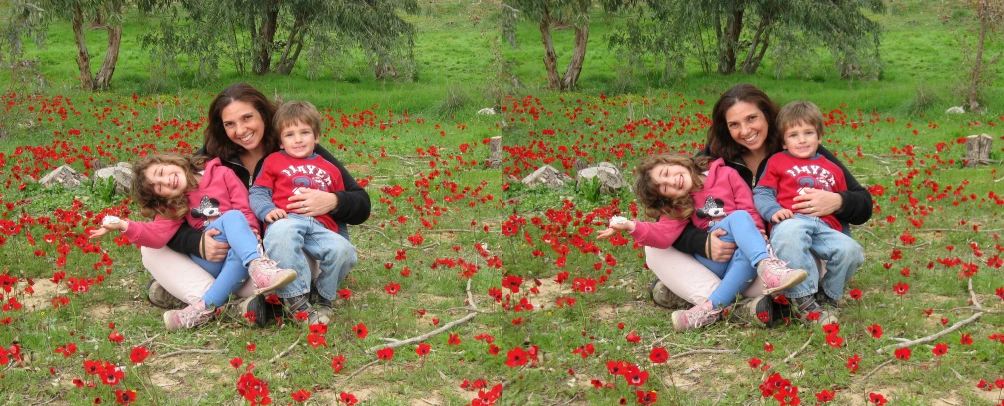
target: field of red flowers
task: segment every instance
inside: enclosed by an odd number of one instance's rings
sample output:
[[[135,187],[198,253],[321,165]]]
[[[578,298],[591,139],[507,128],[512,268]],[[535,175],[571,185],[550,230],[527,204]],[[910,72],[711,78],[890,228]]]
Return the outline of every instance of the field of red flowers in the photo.
[[[86,234],[107,215],[138,217],[128,198],[98,186],[46,189],[35,181],[62,164],[90,176],[96,158],[107,166],[158,151],[190,153],[200,145],[207,93],[172,97],[104,94],[43,96],[5,95],[2,101],[15,126],[11,137],[0,141],[0,287],[0,400],[12,404],[221,404],[639,404],[1000,404],[1004,387],[1004,286],[1000,210],[1004,197],[996,193],[1004,116],[905,117],[854,105],[822,106],[828,119],[826,145],[843,159],[876,199],[873,219],[852,231],[866,250],[866,263],[851,282],[838,325],[791,324],[766,331],[735,321],[681,334],[672,332],[668,311],[651,305],[645,289],[655,276],[645,270],[640,248],[623,237],[600,242],[594,237],[612,215],[637,216],[630,192],[604,196],[587,188],[529,189],[518,181],[545,163],[574,175],[574,162],[612,162],[628,175],[641,156],[664,151],[692,153],[702,148],[714,92],[647,96],[530,95],[507,100],[497,116],[426,117],[369,106],[319,106],[324,116],[324,143],[368,189],[375,206],[365,225],[349,229],[361,260],[348,279],[332,325],[308,327],[289,321],[260,330],[224,318],[192,331],[164,333],[159,310],[146,302],[142,287],[148,278],[133,247],[124,239],[87,240]],[[965,168],[965,135],[988,132],[997,142],[990,166]],[[489,137],[503,135],[506,155],[501,169],[487,167]]]

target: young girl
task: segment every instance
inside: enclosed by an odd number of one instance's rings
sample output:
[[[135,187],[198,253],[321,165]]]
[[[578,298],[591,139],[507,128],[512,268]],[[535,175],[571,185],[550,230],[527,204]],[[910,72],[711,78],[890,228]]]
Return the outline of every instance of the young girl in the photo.
[[[736,295],[748,286],[759,273],[765,285],[764,295],[794,286],[806,278],[806,271],[789,269],[771,253],[763,235],[764,225],[753,204],[752,192],[736,171],[724,165],[721,159],[712,161],[707,157],[690,157],[679,155],[663,154],[646,158],[636,169],[637,177],[634,190],[647,215],[658,221],[653,223],[618,219],[612,220],[610,226],[598,234],[598,238],[608,238],[618,231],[626,231],[640,244],[662,249],[671,246],[689,221],[705,230],[723,229],[729,233],[721,238],[725,241],[736,243],[739,248],[728,262],[715,262],[701,255],[695,255],[696,259],[722,279],[716,289],[708,295],[708,301],[685,311],[675,311],[672,315],[674,329],[679,332],[708,325],[716,321],[724,307],[732,303]]]
[[[221,165],[219,158],[205,162],[204,157],[157,154],[144,158],[134,168],[133,193],[142,215],[153,218],[152,222],[137,222],[106,217],[101,228],[91,231],[91,238],[101,237],[110,230],[119,230],[135,244],[153,248],[163,248],[184,221],[198,230],[213,228],[222,232],[214,239],[230,243],[231,248],[224,262],[210,262],[190,254],[193,260],[214,276],[215,280],[199,301],[181,310],[172,310],[164,313],[164,321],[168,331],[195,327],[211,320],[216,308],[226,302],[230,294],[239,288],[250,276],[255,286],[255,294],[265,293],[290,283],[297,277],[295,271],[278,268],[275,262],[262,257],[259,251],[258,236],[259,224],[249,206],[247,191],[233,171]]]

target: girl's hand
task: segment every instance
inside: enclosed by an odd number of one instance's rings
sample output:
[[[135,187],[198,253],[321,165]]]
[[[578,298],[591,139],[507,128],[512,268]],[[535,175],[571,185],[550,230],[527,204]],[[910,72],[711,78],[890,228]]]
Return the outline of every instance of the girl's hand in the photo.
[[[775,224],[779,223],[784,220],[788,219],[793,218],[793,211],[786,209],[781,209],[774,213],[771,218],[770,221]]]
[[[228,243],[215,240],[213,237],[221,234],[220,230],[214,228],[210,228],[203,233],[200,243],[200,247],[202,251],[202,258],[211,262],[221,262],[225,260],[231,246]]]
[[[597,235],[597,239],[606,239],[612,237],[616,233],[620,231],[625,231],[629,233],[634,231],[635,227],[635,221],[626,221],[628,222],[617,223],[613,223],[607,228],[601,231]]]
[[[326,214],[330,212],[336,208],[338,204],[338,199],[336,194],[300,187],[300,194],[295,194],[289,198],[290,203],[286,208],[287,213],[294,213],[313,217]]]
[[[122,232],[126,231],[128,228],[128,222],[124,221],[115,221],[113,222],[107,222],[102,224],[101,228],[96,229],[91,231],[89,238],[92,239],[99,238],[103,236],[112,230],[116,230]]]
[[[268,223],[273,223],[279,219],[283,219],[288,217],[287,212],[281,209],[277,208],[271,211],[266,215],[265,220]]]
[[[839,194],[818,189],[808,188],[804,188],[804,194],[796,196],[793,200],[797,203],[791,207],[801,213],[811,216],[820,217],[830,215],[841,209],[843,203],[843,199]]]

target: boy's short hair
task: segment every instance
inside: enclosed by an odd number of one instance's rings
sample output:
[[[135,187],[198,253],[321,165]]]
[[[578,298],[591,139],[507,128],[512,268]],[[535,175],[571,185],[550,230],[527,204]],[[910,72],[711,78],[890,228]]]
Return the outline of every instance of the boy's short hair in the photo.
[[[814,126],[818,135],[821,139],[824,133],[824,119],[820,110],[814,103],[807,101],[793,101],[784,106],[779,112],[777,116],[777,125],[778,133],[783,137],[785,131],[790,127],[800,123],[806,123]]]
[[[281,133],[284,128],[298,122],[309,125],[312,129],[316,137],[321,137],[320,126],[321,117],[314,105],[306,101],[290,101],[284,103],[279,106],[273,119],[273,124],[277,135],[281,137]]]

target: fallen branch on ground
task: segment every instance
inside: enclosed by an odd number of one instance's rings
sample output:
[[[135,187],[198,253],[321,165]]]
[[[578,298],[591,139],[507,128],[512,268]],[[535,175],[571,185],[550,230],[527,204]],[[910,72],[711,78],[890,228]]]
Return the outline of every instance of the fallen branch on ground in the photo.
[[[972,277],[968,278],[968,290],[970,294],[973,306],[979,310],[983,310],[983,308],[978,299],[974,291],[973,286]]]
[[[481,312],[474,303],[470,288],[472,280],[468,279],[467,290],[467,296],[470,303],[470,309],[474,311],[459,319],[450,322],[437,329],[418,336],[394,342],[384,345],[373,346],[365,351],[369,353],[384,348],[394,348],[410,344],[424,341],[431,337],[441,333],[457,325],[465,323],[477,316]]]
[[[161,355],[158,359],[161,359],[183,354],[212,354],[223,353],[227,350],[218,350],[196,349],[188,349],[186,350],[182,350],[176,351]]]
[[[673,355],[669,358],[673,359],[695,354],[699,354],[704,353],[712,354],[733,353],[738,352],[738,350],[724,350],[702,349],[694,350],[687,351]]]
[[[381,360],[374,360],[369,363],[364,365],[343,379],[342,381],[347,381],[349,380],[360,373],[364,370],[373,365],[379,362]]]
[[[965,325],[973,322],[980,318],[985,312],[980,312],[975,314],[967,319],[957,322],[950,327],[937,333],[918,339],[891,345],[878,349],[877,353],[881,354],[882,353],[888,351],[934,341],[940,337],[955,331]]]
[[[867,380],[870,376],[883,367],[889,364],[895,360],[895,358],[888,360],[877,366],[867,374],[860,379],[863,380]]]

